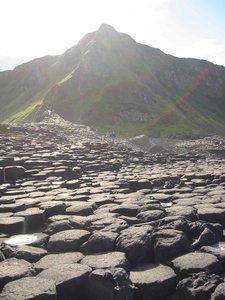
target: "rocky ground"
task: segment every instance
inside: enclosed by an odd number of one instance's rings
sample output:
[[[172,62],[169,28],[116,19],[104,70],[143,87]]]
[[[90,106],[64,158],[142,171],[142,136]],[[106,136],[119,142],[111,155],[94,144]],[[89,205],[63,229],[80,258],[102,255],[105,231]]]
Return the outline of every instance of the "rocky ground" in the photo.
[[[225,149],[223,139],[217,137],[191,141],[177,141],[172,148],[165,148],[159,153],[142,152],[125,141],[113,138],[102,137],[87,127],[61,122],[57,119],[52,122],[15,126],[0,125],[0,300],[22,299],[95,300],[206,299],[225,299],[225,284],[224,280],[225,264]]]

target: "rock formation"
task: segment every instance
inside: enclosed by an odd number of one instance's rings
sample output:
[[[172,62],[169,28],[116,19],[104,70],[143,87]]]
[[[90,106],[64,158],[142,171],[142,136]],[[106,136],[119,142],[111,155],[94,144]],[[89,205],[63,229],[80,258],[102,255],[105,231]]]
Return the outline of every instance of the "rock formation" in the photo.
[[[202,149],[198,146],[207,140],[195,140],[195,148],[186,146],[185,150],[152,154],[136,149],[123,140],[102,137],[88,127],[67,123],[60,124],[52,123],[29,124],[0,127],[0,254],[0,300],[27,299],[55,299],[62,300],[75,298],[93,300],[105,299],[118,300],[179,299],[211,299],[222,299],[224,292],[225,250],[224,234],[225,218],[225,182],[224,157],[218,155],[224,153],[224,146],[215,142],[212,148]]]

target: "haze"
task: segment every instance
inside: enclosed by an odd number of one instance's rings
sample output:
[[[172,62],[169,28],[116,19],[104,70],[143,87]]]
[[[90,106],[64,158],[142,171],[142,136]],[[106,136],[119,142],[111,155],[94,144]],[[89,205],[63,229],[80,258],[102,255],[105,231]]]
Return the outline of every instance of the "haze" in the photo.
[[[1,13],[0,24],[1,31],[0,40],[0,70],[10,69],[21,63],[37,57],[60,54],[78,42],[86,33],[94,31],[103,23],[107,23],[115,27],[117,31],[129,34],[138,42],[160,49],[166,53],[181,57],[191,57],[205,59],[217,64],[225,65],[225,2],[221,0],[130,0],[119,1],[89,0],[76,1],[70,0],[8,0],[0,2]]]

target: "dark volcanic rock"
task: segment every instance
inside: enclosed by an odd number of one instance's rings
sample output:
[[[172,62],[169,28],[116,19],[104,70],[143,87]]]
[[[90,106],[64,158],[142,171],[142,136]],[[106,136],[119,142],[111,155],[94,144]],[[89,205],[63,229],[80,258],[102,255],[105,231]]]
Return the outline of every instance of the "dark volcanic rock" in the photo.
[[[77,251],[82,244],[87,241],[88,237],[90,236],[90,232],[83,230],[74,229],[72,230],[67,230],[63,231],[53,234],[50,238],[47,246],[47,250],[50,252],[60,252]]]
[[[43,278],[54,281],[56,285],[57,295],[57,300],[65,300],[65,299],[69,300],[80,299],[84,299],[85,287],[86,281],[92,269],[88,267],[89,266],[74,263],[76,264],[70,264],[60,265],[60,269],[57,265],[45,270],[38,274],[38,277]]]
[[[211,245],[215,244],[216,240],[216,236],[215,235],[210,229],[206,228],[205,228],[199,237],[192,245],[193,248],[196,249],[200,249],[202,246]]]
[[[25,228],[24,222],[24,218],[22,217],[2,217],[4,218],[0,218],[0,231],[6,234],[10,234],[11,235],[23,233]]]
[[[77,203],[75,201],[75,203],[66,209],[66,214],[77,215],[83,216],[87,216],[93,214],[93,210],[92,205],[84,202],[84,203],[75,204]]]
[[[217,286],[217,287],[212,295],[211,299],[214,300],[224,300],[225,298],[225,283],[221,283],[221,284]]]
[[[30,276],[34,274],[34,270],[32,269],[32,265],[28,262],[21,259],[12,258],[4,260],[0,264],[0,292],[6,283],[24,277]]]
[[[199,219],[204,221],[206,222],[215,223],[219,223],[223,225],[225,225],[225,210],[223,209],[210,207],[206,207],[204,208],[198,209],[198,215]]]
[[[179,216],[184,217],[192,221],[195,221],[197,218],[196,213],[196,209],[192,208],[194,207],[184,206],[173,206],[175,207],[167,208],[166,210],[168,215],[171,216]]]
[[[115,268],[122,268],[126,270],[130,269],[130,265],[126,258],[125,254],[122,252],[108,252],[106,253],[102,253],[90,255],[88,255],[83,259],[82,259],[81,263],[89,266],[92,268],[96,269]]]
[[[191,274],[186,278],[179,282],[177,286],[177,299],[190,300],[205,300],[210,299],[211,293],[215,290],[216,286],[222,282],[222,279],[218,276],[213,274],[211,275],[207,273],[202,272],[198,273]]]
[[[213,232],[214,236],[214,238],[217,240],[215,241],[219,241],[222,239],[223,235],[223,228],[221,224],[217,223],[206,223],[203,221],[198,221],[190,224],[190,230],[188,236],[189,234],[190,238],[197,240],[206,228]]]
[[[57,262],[57,266],[59,266],[59,269],[61,265],[76,263],[80,262],[84,257],[84,256],[82,253],[78,252],[68,252],[70,253],[51,254],[47,255],[39,260],[34,266],[34,269],[38,272],[40,272],[46,269],[50,268],[55,265],[56,261]]]
[[[175,230],[167,229],[163,229],[165,230],[160,230],[155,233],[154,233],[153,237],[154,243],[154,253],[155,261],[162,263],[166,263],[167,261],[171,260],[176,257],[191,251],[192,250],[190,244],[189,240],[187,238],[182,232]]]
[[[176,275],[170,267],[159,264],[153,264],[151,265],[144,265],[131,270],[130,274],[130,278],[132,282],[138,289],[138,294],[137,299],[149,300],[150,299],[165,299],[165,297],[171,294],[175,290],[176,284]]]
[[[101,252],[107,252],[114,251],[116,242],[116,239],[118,235],[117,233],[109,232],[104,232],[98,231],[100,232],[95,231],[89,238],[88,241],[81,245],[80,249],[83,253],[90,254]]]
[[[5,172],[6,180],[9,181],[14,181],[23,177],[25,173],[25,168],[21,166],[9,166],[5,167]]]
[[[57,300],[56,289],[55,282],[51,280],[42,278],[34,277],[28,277],[26,278],[22,278],[6,284],[2,292],[2,294],[0,294],[0,299],[3,300],[27,300],[31,299],[40,300]]]
[[[119,205],[114,208],[110,209],[111,212],[114,212],[119,214],[122,215],[130,217],[135,217],[138,213],[140,209],[141,208],[137,205],[129,203],[127,203]]]
[[[46,217],[44,210],[34,207],[30,208],[29,208],[23,211],[21,211],[15,214],[17,216],[26,218],[25,219],[25,230],[26,232],[30,232],[38,230],[40,230],[40,229],[44,224]]]
[[[179,257],[173,260],[171,264],[173,268],[178,275],[181,278],[186,276],[191,273],[195,273],[205,271],[209,272],[211,274],[221,274],[223,271],[221,263],[218,260],[215,256],[211,254],[198,252],[193,252],[195,253],[189,253]]]
[[[167,215],[161,210],[151,210],[147,211],[141,212],[137,215],[137,219],[138,218],[144,221],[145,222],[149,222],[161,219],[165,217]]]
[[[221,274],[225,271],[224,237],[225,215],[225,183],[224,158],[209,154],[204,147],[209,143],[212,149],[225,148],[217,138],[215,145],[213,137],[196,140],[158,140],[164,143],[169,143],[173,152],[152,154],[132,149],[125,141],[115,138],[113,140],[99,135],[87,127],[69,123],[54,115],[50,123],[46,122],[34,124],[8,125],[11,129],[3,132],[0,125],[0,278],[1,289],[5,286],[0,299],[43,299],[68,300],[72,299],[99,300],[103,299],[120,300],[140,300],[161,299],[165,300],[196,299],[209,299],[212,292],[221,283],[216,274]],[[45,290],[45,283],[52,279],[57,288],[57,297],[47,284]],[[16,279],[37,276],[17,284]],[[223,286],[220,287],[217,297],[223,297]],[[176,291],[177,277],[180,281]],[[8,174],[6,179],[5,167]],[[182,148],[181,154],[178,149]]]
[[[37,261],[47,254],[47,251],[41,248],[34,247],[25,245],[19,246],[13,246],[5,244],[2,250],[6,258],[14,257],[19,259],[23,259],[32,263],[36,262]]]
[[[205,246],[200,248],[200,251],[208,253],[215,255],[218,259],[223,265],[225,268],[225,246],[224,242],[222,243],[220,242],[211,246]]]
[[[111,269],[98,269],[93,271],[89,276],[87,283],[87,299],[94,300],[125,300],[123,299],[129,300],[133,300],[134,292],[134,286],[130,280],[127,273],[121,268],[115,268]]]
[[[55,215],[63,214],[65,211],[66,207],[64,203],[59,201],[52,201],[48,202],[44,202],[40,204],[39,208],[45,211],[46,218],[48,218]]]
[[[160,226],[161,229],[174,229],[180,231],[182,231],[184,234],[189,235],[190,227],[188,220],[187,220],[183,217],[173,216],[169,216],[171,217],[166,217],[161,221]]]
[[[122,251],[125,252],[128,259],[133,265],[137,265],[139,263],[146,263],[150,262],[154,260],[153,253],[152,230],[153,230],[152,226],[148,225],[143,225],[145,226],[137,227],[133,226],[126,229],[122,231],[121,232],[117,240],[116,248],[118,251]]]
[[[72,226],[70,221],[68,220],[58,220],[60,221],[56,221],[51,223],[45,227],[43,231],[44,231],[44,233],[52,235],[55,233],[62,231],[64,231],[68,230],[73,229],[73,226]]]

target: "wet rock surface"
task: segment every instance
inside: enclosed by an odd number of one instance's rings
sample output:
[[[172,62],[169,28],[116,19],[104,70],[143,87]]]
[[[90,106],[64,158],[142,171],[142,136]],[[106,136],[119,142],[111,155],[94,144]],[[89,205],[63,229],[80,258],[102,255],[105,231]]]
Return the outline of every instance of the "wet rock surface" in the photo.
[[[48,123],[0,126],[0,299],[72,299],[76,298],[92,300],[107,299],[117,300],[178,299],[224,299],[225,249],[224,242],[225,218],[225,158],[222,154],[224,146],[219,137],[175,143],[175,147],[165,148],[162,153],[144,152],[125,141],[103,137],[87,127],[68,123],[59,124],[55,123]]]

